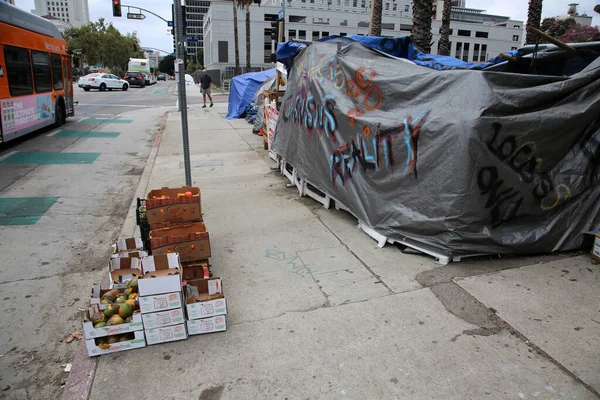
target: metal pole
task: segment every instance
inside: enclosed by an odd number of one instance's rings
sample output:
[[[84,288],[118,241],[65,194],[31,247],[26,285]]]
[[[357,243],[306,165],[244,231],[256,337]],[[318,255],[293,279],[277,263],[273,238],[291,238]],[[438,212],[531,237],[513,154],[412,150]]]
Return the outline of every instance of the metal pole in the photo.
[[[184,42],[185,30],[184,32],[185,21],[183,21],[183,16],[181,6],[181,0],[174,0],[174,17],[176,50],[178,66],[178,98],[181,115],[182,134],[184,159],[185,180],[187,187],[192,185],[190,159],[187,111],[186,86],[185,77],[185,51]]]

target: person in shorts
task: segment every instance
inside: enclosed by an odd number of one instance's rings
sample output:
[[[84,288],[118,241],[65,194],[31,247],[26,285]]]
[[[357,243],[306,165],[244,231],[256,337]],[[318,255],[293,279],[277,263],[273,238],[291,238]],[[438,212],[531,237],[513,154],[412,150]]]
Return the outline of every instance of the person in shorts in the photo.
[[[212,78],[208,75],[206,70],[203,70],[200,79],[200,87],[203,97],[204,104],[202,108],[206,108],[206,99],[207,95],[210,101],[210,107],[213,107],[213,101],[211,96],[211,92]]]

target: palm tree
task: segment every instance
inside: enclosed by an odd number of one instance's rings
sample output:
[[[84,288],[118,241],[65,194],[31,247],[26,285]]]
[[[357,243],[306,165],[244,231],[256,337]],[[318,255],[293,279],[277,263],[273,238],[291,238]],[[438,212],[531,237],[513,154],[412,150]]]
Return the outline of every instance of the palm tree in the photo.
[[[430,53],[432,35],[431,31],[432,11],[432,4],[431,0],[413,0],[413,23],[412,34],[414,45],[420,50],[425,53]]]
[[[529,0],[528,15],[527,25],[532,26],[539,29],[540,27],[542,11],[542,6],[543,0]],[[526,44],[535,44],[538,40],[537,36],[533,33],[527,31],[526,40]]]
[[[450,24],[452,5],[450,0],[443,0],[444,5],[442,15],[442,23],[440,28],[440,32],[439,47],[438,54],[448,56],[450,55],[449,37],[450,31]]]
[[[240,75],[241,73],[240,67],[239,52],[239,47],[238,28],[237,9],[238,5],[237,0],[233,0],[233,16],[234,34],[235,68],[235,75]]]
[[[251,31],[250,26],[250,4],[252,4],[253,0],[241,0],[245,6],[246,14],[246,72],[250,72],[251,64],[251,39],[250,35]]]
[[[381,36],[381,32],[382,12],[383,4],[382,0],[371,0],[371,16],[369,28],[369,36]]]

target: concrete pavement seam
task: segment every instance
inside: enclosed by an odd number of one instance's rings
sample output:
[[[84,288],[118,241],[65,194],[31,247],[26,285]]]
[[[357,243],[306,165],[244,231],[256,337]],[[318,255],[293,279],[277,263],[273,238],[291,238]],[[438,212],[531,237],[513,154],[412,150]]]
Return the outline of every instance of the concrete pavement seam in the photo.
[[[321,218],[315,211],[313,208],[311,211],[326,229],[346,248],[348,252],[350,252],[369,272],[379,282],[387,289],[390,294],[396,294],[391,288],[391,287],[382,280],[381,276],[374,272],[355,252],[351,250],[349,246],[331,229],[329,227]]]
[[[130,229],[127,223],[132,217],[134,222],[137,205],[137,198],[141,196],[144,197],[156,159],[160,145],[160,138],[166,126],[168,112],[164,112],[154,142],[153,146],[147,159],[147,161],[131,205],[128,213],[125,219],[121,233],[121,237],[124,235],[132,236],[135,231],[136,223],[131,231],[131,235],[128,234]],[[75,397],[69,395],[77,384],[75,374],[69,374],[67,381],[63,389],[62,400],[89,399],[94,382],[96,372],[100,359],[99,357],[94,357],[84,368],[74,362],[78,359],[84,359],[88,358],[86,347],[80,345],[79,350],[75,357],[73,364],[72,371],[79,371],[79,375],[87,375],[89,380],[85,386],[85,397]],[[80,370],[85,369],[85,371]]]
[[[520,340],[534,352],[545,358],[577,382],[581,384],[588,390],[600,399],[600,393],[580,378],[577,375],[547,353],[498,315],[495,310],[489,308],[470,293],[459,285],[454,281],[451,282],[446,282],[423,288],[431,291],[449,313],[462,320],[468,323],[479,327],[479,329],[470,330],[466,330],[452,339],[455,340],[461,335],[478,336],[489,336],[497,334],[504,330],[508,332]],[[451,292],[446,294],[443,292]]]

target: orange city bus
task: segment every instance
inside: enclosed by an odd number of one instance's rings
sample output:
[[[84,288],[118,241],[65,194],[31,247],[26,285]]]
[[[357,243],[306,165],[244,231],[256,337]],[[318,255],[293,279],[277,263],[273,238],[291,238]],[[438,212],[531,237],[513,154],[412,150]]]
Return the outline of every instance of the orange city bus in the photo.
[[[70,51],[59,30],[49,21],[19,9],[4,1],[0,1],[0,144],[52,124],[62,125],[68,116],[74,116],[71,58]]]

